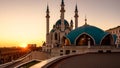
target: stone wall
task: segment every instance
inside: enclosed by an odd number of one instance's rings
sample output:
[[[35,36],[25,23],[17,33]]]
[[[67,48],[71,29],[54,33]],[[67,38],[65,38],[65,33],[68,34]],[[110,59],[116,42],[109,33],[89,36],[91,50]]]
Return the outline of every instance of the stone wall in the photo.
[[[58,47],[54,48],[52,48],[51,51],[51,56],[53,57],[62,55],[73,54],[78,54],[92,52],[120,52],[120,48],[116,48],[113,46],[114,47],[110,46],[93,46],[89,48],[87,47],[89,46],[66,46],[62,47],[56,48]]]

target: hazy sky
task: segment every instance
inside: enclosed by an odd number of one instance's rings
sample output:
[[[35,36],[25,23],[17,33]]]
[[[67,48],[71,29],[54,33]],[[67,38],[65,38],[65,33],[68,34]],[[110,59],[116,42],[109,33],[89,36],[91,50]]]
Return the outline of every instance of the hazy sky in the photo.
[[[45,42],[46,28],[46,17],[45,19],[46,13],[46,7],[47,3],[48,3],[50,11],[50,29],[54,26],[52,26],[60,17],[60,8],[61,0],[0,0],[0,46],[24,46],[25,44],[32,43],[37,43],[39,47],[44,40]],[[96,26],[104,30],[115,27],[119,25],[120,25],[120,0],[64,0],[65,2],[65,10],[66,10],[65,14],[65,18],[69,23],[72,18],[74,21],[74,12],[76,3],[77,3],[79,12],[79,26],[81,26],[84,24],[84,20],[85,14],[87,15],[88,23],[88,24]]]

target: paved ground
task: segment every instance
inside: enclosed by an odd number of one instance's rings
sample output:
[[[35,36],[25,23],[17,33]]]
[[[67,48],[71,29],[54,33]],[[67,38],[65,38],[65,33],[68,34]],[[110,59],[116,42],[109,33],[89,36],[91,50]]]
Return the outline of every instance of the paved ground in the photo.
[[[13,68],[18,65],[20,64],[31,60],[34,59],[44,60],[50,58],[48,54],[43,52],[35,51],[31,53],[30,56],[29,56],[23,60],[19,62],[17,62],[13,64],[6,67],[7,68]]]
[[[57,62],[49,67],[50,68],[120,68],[120,53],[110,53],[112,54],[108,53],[110,54],[106,53],[108,54],[90,54],[80,55],[76,56],[61,60],[62,61]]]

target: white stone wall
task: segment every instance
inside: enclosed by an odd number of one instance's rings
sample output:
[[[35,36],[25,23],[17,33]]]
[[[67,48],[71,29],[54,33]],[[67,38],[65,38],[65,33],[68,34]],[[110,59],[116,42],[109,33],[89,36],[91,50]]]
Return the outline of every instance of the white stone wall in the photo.
[[[120,52],[120,49],[114,47],[108,46],[94,46],[90,48],[87,47],[89,46],[64,46],[66,47],[52,48],[51,51],[51,56],[53,57],[63,55],[67,55],[66,52],[68,50],[69,50],[69,54],[78,54],[92,52],[98,52],[100,50],[104,51],[102,52],[107,52],[109,50],[112,52]]]
[[[116,34],[117,35],[117,39],[116,43],[120,44],[120,27],[116,27],[118,28],[114,28],[107,31],[110,32],[112,34]]]

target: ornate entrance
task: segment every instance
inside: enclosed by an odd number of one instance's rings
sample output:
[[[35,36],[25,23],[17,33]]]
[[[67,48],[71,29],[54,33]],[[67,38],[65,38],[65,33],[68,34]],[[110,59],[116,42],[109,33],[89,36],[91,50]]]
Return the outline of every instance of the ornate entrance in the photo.
[[[88,45],[88,41],[90,41],[90,45],[94,45],[94,41],[90,36],[86,34],[83,34],[79,36],[79,37],[76,41],[76,45],[79,46],[87,46]]]
[[[112,35],[108,34],[110,35],[105,36],[101,43],[101,45],[113,45],[114,42],[113,39]]]

